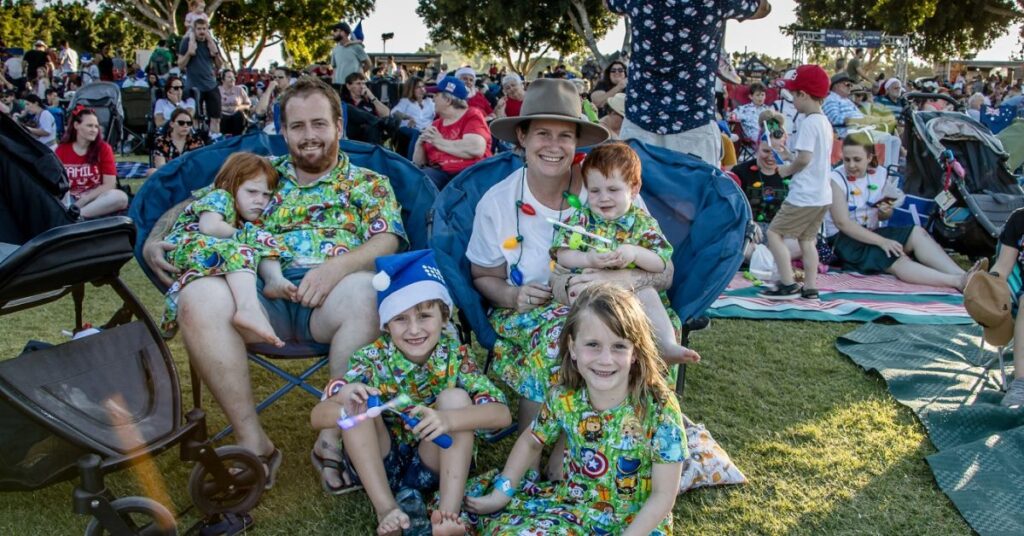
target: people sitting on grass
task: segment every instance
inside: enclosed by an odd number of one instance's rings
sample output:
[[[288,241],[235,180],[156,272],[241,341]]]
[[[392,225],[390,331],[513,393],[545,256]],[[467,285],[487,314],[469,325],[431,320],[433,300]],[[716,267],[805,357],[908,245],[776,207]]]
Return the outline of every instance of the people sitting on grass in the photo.
[[[285,277],[299,288],[292,299],[270,299],[261,292],[258,298],[276,334],[285,342],[330,344],[329,358],[331,377],[341,377],[347,370],[350,355],[379,337],[374,291],[370,282],[376,257],[394,253],[407,241],[399,207],[387,177],[353,165],[339,149],[341,130],[341,103],[335,90],[321,80],[303,76],[281,97],[281,123],[289,154],[271,161],[282,177],[263,218],[263,224],[293,256],[283,266]],[[184,287],[178,297],[178,323],[191,362],[232,425],[237,444],[264,458],[271,487],[282,456],[259,422],[249,376],[246,343],[257,343],[261,339],[231,323],[236,307],[226,280],[215,278],[201,278]],[[175,247],[162,239],[191,198],[168,210],[154,226],[143,249],[143,257],[155,276],[165,285],[170,285],[178,270],[165,260],[165,252]],[[339,435],[336,430],[323,432],[314,450],[320,458],[339,460],[337,452]],[[322,475],[333,488],[344,484],[336,471],[323,470]],[[307,217],[312,205],[323,207],[316,218]]]
[[[889,273],[908,283],[955,288],[962,291],[967,283],[967,273],[955,263],[921,226],[890,227],[884,223],[892,216],[894,207],[900,205],[903,196],[888,179],[886,169],[878,165],[872,144],[856,135],[850,135],[844,140],[842,152],[843,164],[833,170],[830,176],[832,203],[825,221],[825,237],[843,268],[866,274]]]
[[[89,219],[110,215],[127,209],[129,202],[128,195],[117,187],[116,164],[113,148],[103,140],[98,119],[93,109],[78,106],[71,112],[69,125],[61,142],[54,151],[64,165],[70,187],[71,203],[78,207],[83,218]]]
[[[440,191],[460,171],[491,155],[491,134],[480,110],[467,104],[468,91],[462,81],[454,77],[446,77],[427,91],[432,94],[437,117],[431,126],[422,131],[415,144],[412,161],[423,169]]]
[[[315,429],[338,430],[339,414],[345,419],[365,413],[371,396],[383,403],[405,395],[406,401],[395,408],[408,416],[388,412],[348,428],[342,427],[344,452],[341,464],[312,455],[315,463],[343,471],[350,481],[347,487],[324,489],[335,494],[360,486],[365,488],[378,520],[377,534],[395,534],[414,525],[426,525],[425,505],[419,509],[420,520],[407,505],[404,512],[396,498],[413,494],[418,504],[440,487],[439,503],[430,519],[433,535],[461,535],[466,533],[460,514],[474,451],[474,433],[503,428],[512,422],[504,393],[477,367],[468,348],[445,330],[454,305],[430,249],[379,258],[373,284],[377,291],[380,338],[357,351],[350,360],[348,372],[327,384],[322,402],[313,409],[310,420]],[[419,420],[418,424],[407,423],[409,416]]]
[[[360,72],[354,72],[347,76],[341,92],[341,99],[343,103],[362,111],[369,113],[381,118],[386,117],[390,114],[391,110],[376,97],[368,86],[366,77]]]
[[[403,86],[402,97],[399,102],[391,111],[391,115],[402,122],[394,140],[396,152],[411,159],[412,157],[411,151],[421,131],[431,126],[435,118],[434,100],[427,96],[425,83],[420,77],[412,77]]]
[[[39,142],[52,148],[56,148],[57,140],[57,127],[56,120],[51,112],[46,109],[45,101],[33,92],[24,96],[25,109],[18,115],[18,119],[22,126]]]
[[[682,467],[689,454],[682,413],[676,396],[667,385],[665,364],[660,360],[639,300],[627,290],[606,282],[583,290],[564,322],[557,345],[558,382],[545,396],[538,416],[518,438],[501,472],[486,482],[481,479],[470,483],[471,495],[466,497],[466,510],[474,515],[481,534],[501,535],[538,534],[673,535],[672,511],[680,486]],[[539,463],[544,447],[554,447],[554,457],[561,458],[563,478],[542,483],[530,469]],[[562,451],[558,445],[564,441],[570,446]]]
[[[167,121],[171,119],[172,112],[179,108],[189,109],[194,115],[196,108],[194,99],[190,98],[184,98],[184,82],[176,76],[172,75],[167,78],[165,89],[165,97],[156,101],[154,108],[154,112],[153,121],[158,128],[163,127]]]
[[[157,137],[154,143],[151,172],[162,167],[169,162],[186,153],[204,147],[205,143],[202,137],[197,134],[194,129],[194,121],[191,110],[184,108],[178,108],[169,114],[170,120],[164,134]]]

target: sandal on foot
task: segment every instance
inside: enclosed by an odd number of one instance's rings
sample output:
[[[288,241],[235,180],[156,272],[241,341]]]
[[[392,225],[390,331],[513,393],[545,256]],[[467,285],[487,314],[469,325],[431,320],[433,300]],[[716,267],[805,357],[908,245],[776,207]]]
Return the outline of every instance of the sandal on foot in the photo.
[[[801,290],[801,297],[805,299],[819,299],[819,293],[818,289],[805,288]]]
[[[764,298],[774,300],[785,300],[794,299],[801,295],[801,288],[799,284],[795,283],[789,284],[788,285],[780,283],[773,289],[764,290],[758,293],[758,296]]]
[[[282,463],[283,455],[280,449],[275,448],[269,455],[262,455],[258,457],[264,465],[266,473],[266,477],[265,490],[270,490],[275,485],[277,473]]]
[[[340,461],[323,457],[317,454],[315,448],[311,452],[311,460],[314,467],[318,471],[322,487],[325,492],[332,495],[341,495],[362,489],[361,485],[355,482],[353,470],[342,455]],[[330,485],[324,477],[323,472],[325,468],[337,471],[339,478],[343,481],[341,485],[336,487]]]

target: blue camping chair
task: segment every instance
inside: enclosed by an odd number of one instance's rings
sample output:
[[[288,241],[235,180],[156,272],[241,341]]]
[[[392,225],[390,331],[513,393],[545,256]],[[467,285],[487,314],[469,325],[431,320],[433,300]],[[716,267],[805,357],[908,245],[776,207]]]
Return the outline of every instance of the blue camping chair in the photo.
[[[156,221],[169,209],[189,197],[192,191],[210,184],[225,159],[235,152],[247,151],[263,155],[287,155],[287,148],[283,137],[260,132],[229,139],[179,157],[166,165],[148,179],[136,195],[129,209],[129,215],[136,223],[138,235],[135,245],[135,256],[146,275],[162,293],[167,290],[152,274],[142,256],[142,247]],[[427,249],[427,226],[429,210],[438,192],[432,182],[409,161],[380,147],[358,142],[342,140],[339,148],[349,156],[353,164],[379,172],[389,177],[397,199],[402,207],[402,217],[412,249]],[[304,345],[291,343],[280,349],[266,344],[248,345],[248,358],[286,381],[281,387],[257,405],[257,412],[261,411],[297,387],[319,398],[322,392],[306,380],[326,365],[329,346],[324,344]],[[303,359],[316,358],[316,362],[299,374],[294,375],[273,364],[269,359]],[[201,390],[197,388],[193,393],[195,407],[200,407]],[[214,437],[216,441],[231,432],[229,427]],[[199,379],[193,370],[192,383],[198,386]]]
[[[638,152],[643,166],[643,184],[641,194],[648,208],[673,246],[674,279],[668,293],[673,307],[684,323],[701,316],[726,287],[742,263],[746,224],[751,218],[748,202],[735,183],[718,170],[691,156],[630,139],[629,145]],[[476,205],[486,191],[523,164],[515,153],[502,153],[481,162],[464,171],[443,189],[434,203],[430,241],[440,269],[444,273],[455,302],[482,346],[491,350],[498,336],[486,318],[486,305],[472,284],[469,262],[465,255],[472,229]],[[677,391],[681,394],[685,381],[685,366],[677,382]],[[684,345],[688,335],[684,330]]]

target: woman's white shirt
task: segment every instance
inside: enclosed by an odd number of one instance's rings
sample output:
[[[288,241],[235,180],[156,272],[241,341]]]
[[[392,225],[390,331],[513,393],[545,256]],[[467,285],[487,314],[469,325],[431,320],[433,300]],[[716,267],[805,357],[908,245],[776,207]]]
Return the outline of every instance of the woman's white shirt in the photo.
[[[434,101],[431,99],[424,99],[421,103],[422,105],[412,102],[409,98],[402,98],[396,106],[392,109],[391,114],[393,115],[397,112],[410,116],[414,119],[414,128],[418,130],[422,130],[431,125],[435,118],[435,112]],[[403,121],[403,126],[407,126]]]

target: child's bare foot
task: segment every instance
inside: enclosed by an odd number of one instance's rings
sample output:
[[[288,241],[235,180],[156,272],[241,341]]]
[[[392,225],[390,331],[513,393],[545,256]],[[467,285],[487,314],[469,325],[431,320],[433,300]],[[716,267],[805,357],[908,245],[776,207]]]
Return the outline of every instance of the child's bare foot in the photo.
[[[297,285],[282,277],[273,280],[265,281],[262,292],[265,297],[272,299],[283,299],[291,301],[295,301],[297,290]]]
[[[669,364],[688,364],[697,363],[701,360],[701,356],[695,351],[684,346],[676,344],[670,344],[663,347],[662,352],[664,360]]]
[[[411,523],[408,515],[396,506],[387,512],[383,516],[379,516],[379,522],[377,530],[377,534],[381,536],[396,536],[401,534],[402,530],[410,527]]]
[[[468,533],[466,527],[459,521],[459,517],[457,513],[436,510],[431,513],[431,518],[432,534],[435,536],[463,536]]]
[[[264,342],[271,344],[277,347],[282,347],[286,344],[275,333],[267,317],[258,309],[238,309],[235,314],[232,320],[232,324],[240,330],[250,333],[254,335]]]

